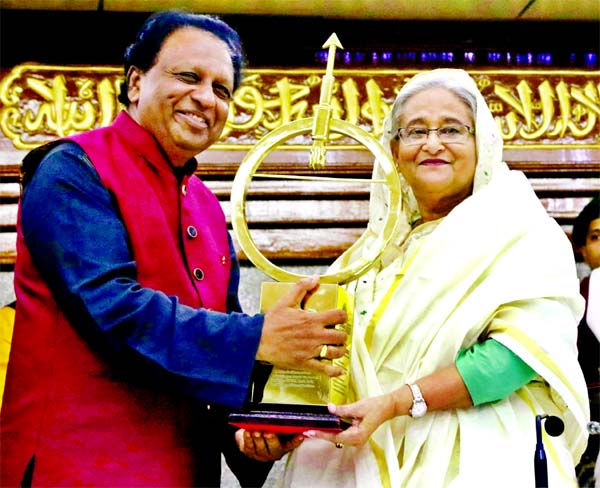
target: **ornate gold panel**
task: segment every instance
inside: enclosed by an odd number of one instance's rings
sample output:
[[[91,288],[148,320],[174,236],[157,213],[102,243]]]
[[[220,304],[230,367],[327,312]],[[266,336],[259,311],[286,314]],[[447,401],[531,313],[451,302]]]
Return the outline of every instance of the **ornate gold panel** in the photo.
[[[475,79],[497,120],[507,147],[534,148],[571,147],[600,148],[600,72],[579,70],[467,70]],[[55,66],[32,64],[15,66],[0,82],[0,129],[18,149],[30,149],[48,140],[108,124],[114,119],[120,108],[117,98],[123,68],[108,66]],[[239,149],[253,145],[269,132],[289,122],[312,115],[318,102],[323,69],[251,69],[246,72],[242,85],[235,94],[224,134],[217,147]],[[340,70],[335,71],[336,80],[332,90],[332,116],[359,126],[377,137],[381,134],[383,120],[401,86],[419,70]],[[341,148],[357,146],[357,142],[338,134],[329,144]],[[312,144],[308,134],[289,141],[288,148]]]

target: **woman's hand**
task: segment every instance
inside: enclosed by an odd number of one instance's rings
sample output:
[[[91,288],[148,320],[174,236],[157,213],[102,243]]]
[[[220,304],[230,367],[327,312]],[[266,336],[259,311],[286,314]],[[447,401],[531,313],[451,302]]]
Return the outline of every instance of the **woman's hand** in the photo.
[[[344,445],[359,446],[364,445],[375,430],[383,423],[396,415],[396,408],[394,398],[392,394],[385,394],[379,396],[363,399],[351,404],[338,406],[331,404],[328,405],[330,413],[337,415],[342,418],[347,419],[352,419],[352,425],[342,432],[338,434],[334,434],[321,431],[306,431],[303,436],[310,438],[320,438],[334,443],[339,447]]]
[[[239,429],[235,435],[236,441],[241,452],[253,459],[259,461],[275,461],[280,459],[286,454],[299,446],[305,438],[302,434],[292,436],[286,435],[280,436],[272,432],[250,431],[243,429]]]
[[[332,404],[328,405],[330,412],[346,419],[352,419],[352,425],[340,434],[335,434],[318,431],[308,431],[304,433],[305,437],[325,439],[336,444],[358,446],[364,445],[375,430],[384,422],[396,416],[408,415],[413,402],[413,398],[409,385],[404,385],[389,393],[363,399],[351,404],[338,406]],[[428,412],[451,409],[472,407],[473,403],[467,388],[455,365],[452,364],[418,380],[420,388],[428,406]]]

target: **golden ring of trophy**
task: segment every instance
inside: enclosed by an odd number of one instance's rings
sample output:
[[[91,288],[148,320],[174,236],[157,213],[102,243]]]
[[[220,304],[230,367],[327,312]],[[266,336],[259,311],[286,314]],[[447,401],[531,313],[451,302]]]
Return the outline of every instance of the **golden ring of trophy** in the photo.
[[[267,275],[280,282],[296,281],[304,276],[284,269],[274,264],[261,253],[251,236],[246,219],[246,197],[251,181],[264,158],[278,146],[290,138],[310,132],[313,126],[313,118],[303,118],[289,123],[269,133],[252,148],[242,162],[234,179],[231,196],[231,217],[233,229],[241,249],[253,264]],[[384,149],[378,140],[362,129],[348,122],[333,118],[329,123],[329,131],[350,137],[363,145],[373,154],[383,170],[389,191],[389,206],[382,232],[377,238],[368,255],[364,255],[348,266],[340,269],[334,273],[322,275],[319,280],[323,283],[343,284],[361,275],[369,269],[389,244],[397,222],[400,204],[400,181],[392,158]],[[319,180],[318,175],[310,179]],[[358,184],[366,181],[357,179]],[[281,179],[285,179],[285,175],[280,175]],[[382,183],[380,180],[372,183]]]

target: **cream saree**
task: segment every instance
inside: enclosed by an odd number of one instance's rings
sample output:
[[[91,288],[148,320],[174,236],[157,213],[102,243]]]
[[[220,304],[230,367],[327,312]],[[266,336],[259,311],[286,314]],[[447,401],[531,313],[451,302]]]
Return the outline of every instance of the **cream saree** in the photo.
[[[450,78],[473,93],[477,100],[476,129],[478,159],[474,192],[443,219],[411,229],[410,223],[419,217],[414,198],[407,187],[403,201],[403,222],[393,243],[375,267],[348,286],[356,300],[351,361],[351,379],[355,398],[365,398],[391,391],[454,362],[459,350],[489,336],[511,349],[539,374],[535,380],[501,401],[477,407],[431,412],[419,420],[403,415],[383,424],[364,447],[338,449],[322,440],[307,440],[289,456],[281,485],[296,487],[478,487],[535,486],[533,459],[536,440],[535,423],[536,414],[557,415],[565,421],[565,432],[559,437],[544,436],[550,487],[576,486],[574,468],[588,440],[585,429],[589,414],[586,386],[577,361],[576,341],[577,325],[583,309],[571,246],[562,229],[548,216],[523,174],[509,170],[502,161],[502,141],[492,116],[472,79],[462,70],[436,70],[413,78],[406,86],[438,77]],[[384,208],[385,192],[375,187],[372,193],[369,230],[333,267],[352,259],[371,243]],[[384,147],[389,147],[389,135],[384,138]]]

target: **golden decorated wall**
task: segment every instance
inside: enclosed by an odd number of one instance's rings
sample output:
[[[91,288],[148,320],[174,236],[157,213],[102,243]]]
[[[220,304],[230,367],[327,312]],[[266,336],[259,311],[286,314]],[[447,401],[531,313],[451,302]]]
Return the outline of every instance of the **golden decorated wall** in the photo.
[[[584,148],[600,150],[600,72],[577,70],[470,70],[499,125],[507,148],[546,149]],[[109,124],[120,109],[117,97],[122,76],[120,67],[94,66],[83,67],[22,64],[12,69],[0,82],[0,129],[17,149],[30,149],[45,141]],[[235,94],[226,128],[219,146],[251,146],[268,132],[288,122],[312,115],[313,107],[317,104],[323,70],[310,69],[288,70],[257,69],[247,71],[242,85]],[[334,117],[359,125],[377,136],[381,134],[383,120],[398,90],[417,70],[336,70],[336,84],[333,90]],[[341,147],[354,145],[352,140],[339,140],[334,143]],[[308,140],[290,140],[290,145],[308,144]]]

